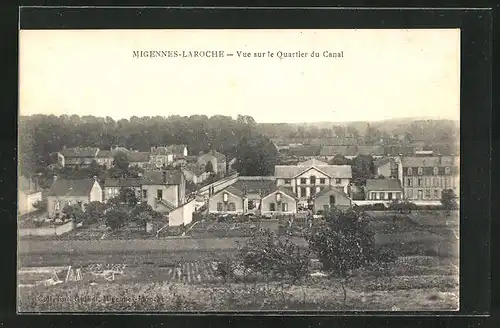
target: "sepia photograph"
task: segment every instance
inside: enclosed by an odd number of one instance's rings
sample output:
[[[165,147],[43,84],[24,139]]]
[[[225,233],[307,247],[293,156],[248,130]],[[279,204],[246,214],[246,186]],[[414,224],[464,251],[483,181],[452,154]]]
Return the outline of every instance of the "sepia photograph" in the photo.
[[[380,311],[459,311],[460,153],[460,29],[217,29],[209,30],[165,29],[19,30],[18,202],[17,313],[165,312]]]

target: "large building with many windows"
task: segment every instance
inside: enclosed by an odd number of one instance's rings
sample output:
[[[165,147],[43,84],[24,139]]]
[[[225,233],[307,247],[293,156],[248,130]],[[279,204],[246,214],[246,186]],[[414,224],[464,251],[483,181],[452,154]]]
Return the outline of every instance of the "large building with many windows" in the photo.
[[[349,185],[352,177],[351,165],[330,165],[324,162],[315,159],[311,159],[296,165],[279,165],[275,166],[275,176],[277,186],[284,188],[297,197],[302,202],[312,199],[316,194],[329,187],[334,187],[341,190],[347,194]]]
[[[459,156],[436,156],[422,157],[416,156],[414,157],[400,157],[400,162],[398,175],[404,189],[405,198],[412,200],[440,200],[442,191],[446,189],[452,189],[457,196],[459,196],[459,179],[460,175],[459,160]]]

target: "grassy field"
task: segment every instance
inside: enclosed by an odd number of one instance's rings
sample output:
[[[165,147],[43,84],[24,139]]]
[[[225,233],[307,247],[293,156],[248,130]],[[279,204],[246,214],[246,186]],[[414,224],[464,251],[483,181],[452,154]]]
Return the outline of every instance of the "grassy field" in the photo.
[[[83,281],[63,283],[51,287],[39,286],[32,288],[19,288],[19,311],[55,311],[75,312],[82,311],[220,311],[243,310],[391,310],[456,310],[458,306],[458,290],[457,267],[450,262],[439,262],[434,258],[413,257],[376,267],[368,267],[354,273],[353,277],[347,284],[347,304],[343,306],[343,296],[339,280],[333,277],[317,278],[311,277],[296,285],[284,285],[283,290],[277,281],[249,280],[245,283],[238,279],[225,283],[215,274],[215,267],[212,262],[204,260],[192,262],[175,262],[123,267],[123,275],[117,275],[114,281],[106,281],[102,276],[91,273],[107,268],[105,264],[96,270],[96,265],[82,267]]]

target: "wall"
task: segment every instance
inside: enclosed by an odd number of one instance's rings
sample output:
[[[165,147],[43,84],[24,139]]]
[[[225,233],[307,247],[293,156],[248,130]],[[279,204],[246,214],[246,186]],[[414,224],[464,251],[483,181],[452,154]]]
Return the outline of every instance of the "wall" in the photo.
[[[218,173],[218,169],[217,160],[214,156],[207,154],[204,155],[199,157],[197,162],[199,167],[200,166],[205,167],[209,161],[213,164],[212,165],[214,173]]]
[[[49,217],[54,218],[56,213],[58,213],[62,216],[62,211],[67,204],[68,200],[69,201],[73,204],[80,202],[82,203],[82,208],[83,210],[85,204],[89,203],[89,197],[83,196],[74,197],[54,196],[48,196],[47,199],[47,210]],[[57,211],[55,210],[55,206],[56,200],[60,202],[59,210]],[[101,196],[102,198],[102,193]]]
[[[276,197],[274,192],[272,194],[262,199],[261,214],[293,214],[297,212],[297,204],[296,200],[286,195],[281,194],[281,203],[278,205],[276,202]],[[282,211],[282,204],[287,202],[288,206],[288,210],[285,212]],[[270,211],[270,204],[275,202],[276,210],[275,212]]]
[[[403,197],[403,191],[399,190],[386,190],[382,191],[369,191],[365,192],[366,201],[367,200],[377,200],[376,196],[377,198],[378,196],[380,200],[384,200],[384,199],[388,200],[396,199],[402,199]],[[392,198],[390,199],[388,193],[392,193]],[[379,197],[382,192],[382,198]]]
[[[391,163],[389,162],[377,168],[377,174],[380,175],[385,176],[383,177],[389,178],[391,175]]]
[[[402,184],[404,188],[404,194],[406,198],[413,200],[419,200],[418,190],[422,190],[422,196],[421,200],[440,200],[441,196],[442,190],[447,189],[453,189],[456,195],[459,196],[459,176],[448,175],[446,176],[439,175],[425,176],[410,176],[403,176]],[[418,184],[419,179],[421,179],[421,185]]]
[[[195,210],[195,201],[193,198],[193,200],[175,209],[171,212],[169,214],[169,226],[179,226],[183,224],[186,225],[192,222],[193,214]]]
[[[243,213],[244,211],[244,203],[243,199],[234,195],[230,193],[228,193],[228,200],[227,204],[231,203],[235,203],[235,211],[229,211],[224,208],[221,212],[228,213]],[[217,205],[219,202],[223,203],[223,207],[224,205],[223,200],[223,196],[224,192],[220,192],[216,194],[209,198],[208,203],[208,209],[209,213],[215,213],[219,212],[218,209]]]
[[[101,202],[103,201],[103,194],[102,189],[100,185],[97,181],[95,181],[91,191],[90,194],[90,202],[96,201]]]
[[[51,227],[31,228],[23,228],[18,230],[18,236],[48,236],[61,235],[70,231],[74,229],[75,225],[73,221],[70,221],[66,223],[61,225]]]
[[[198,193],[203,195],[207,195],[209,194],[209,190],[213,185],[215,193],[219,191],[236,182],[238,178],[238,173],[236,173],[232,175],[221,179],[212,183],[212,184],[205,186],[199,189]]]
[[[27,194],[19,190],[18,195],[18,210],[20,214],[24,214],[32,212],[36,210],[33,205],[35,203],[42,200],[42,194],[41,192],[37,192],[32,194]]]
[[[147,190],[147,198],[145,199],[141,197],[142,201],[145,201],[155,209],[156,205],[157,190],[162,190],[162,198],[177,207],[179,203],[178,196],[178,185],[142,185],[141,195],[143,193],[142,190]]]
[[[343,196],[338,194],[333,191],[326,193],[315,199],[314,200],[314,212],[316,212],[320,210],[323,210],[323,206],[328,205],[330,205],[330,195],[336,196],[335,197],[335,206],[341,208],[347,208],[351,206],[352,202],[350,198]]]

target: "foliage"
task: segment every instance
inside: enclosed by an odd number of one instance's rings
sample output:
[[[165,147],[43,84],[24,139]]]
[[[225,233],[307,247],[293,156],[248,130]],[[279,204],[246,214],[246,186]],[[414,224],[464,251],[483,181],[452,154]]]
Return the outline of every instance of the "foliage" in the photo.
[[[450,211],[456,209],[458,205],[457,202],[457,197],[452,189],[446,189],[442,191],[441,198],[441,203],[443,207],[446,211],[449,216]]]
[[[103,218],[106,208],[106,204],[97,201],[93,201],[84,205],[86,217],[86,223],[93,223],[97,222]]]
[[[36,210],[36,212],[43,213],[47,212],[47,201],[41,200],[39,200],[34,203],[33,202],[33,206]]]
[[[342,155],[340,154],[338,154],[334,156],[334,158],[329,161],[329,164],[332,165],[351,165],[352,163],[353,162]]]
[[[268,138],[258,135],[244,136],[238,143],[236,149],[236,162],[233,167],[243,176],[264,176],[273,174],[275,164],[277,163],[278,153],[274,145]]]
[[[366,155],[359,155],[353,159],[352,164],[352,170],[353,182],[358,185],[363,185],[366,183],[366,179],[370,179],[374,177],[374,161],[372,156]]]
[[[346,300],[345,282],[349,277],[350,272],[367,264],[374,259],[375,251],[375,244],[374,233],[369,227],[363,213],[352,210],[344,211],[334,210],[323,213],[327,224],[322,228],[307,236],[311,250],[316,254],[324,269],[341,278],[342,278],[342,288],[344,292],[344,304]]]
[[[119,193],[118,195],[108,200],[108,203],[111,205],[125,204],[129,206],[131,208],[135,207],[139,202],[139,199],[138,199],[134,190],[130,188],[120,188]]]
[[[211,161],[208,161],[205,166],[205,172],[209,173],[213,173],[214,171],[213,165]]]
[[[86,219],[86,215],[82,208],[80,204],[76,204],[70,205],[66,205],[63,209],[62,211],[64,220],[72,220],[76,223],[78,223],[82,222]]]
[[[130,216],[129,211],[128,213],[127,209],[122,206],[114,206],[107,210],[107,211],[105,215],[105,224],[113,230],[117,230],[124,226],[128,220]]]

